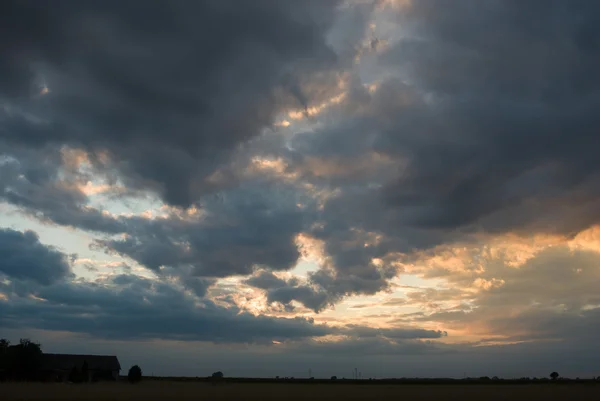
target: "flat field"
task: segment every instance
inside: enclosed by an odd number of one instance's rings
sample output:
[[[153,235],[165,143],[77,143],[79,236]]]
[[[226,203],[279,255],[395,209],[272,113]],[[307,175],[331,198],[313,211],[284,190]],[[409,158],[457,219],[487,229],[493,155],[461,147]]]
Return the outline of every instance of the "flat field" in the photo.
[[[314,401],[325,400],[375,400],[413,401],[428,400],[492,401],[497,400],[525,401],[582,400],[600,400],[600,385],[573,384],[565,385],[546,384],[524,385],[391,385],[321,384],[267,383],[220,383],[216,385],[194,382],[189,383],[160,381],[148,381],[133,385],[126,383],[106,383],[84,384],[0,383],[0,397],[1,401],[26,400],[101,400],[112,401],[125,400],[129,401],[138,400],[148,401],[155,400],[193,400],[210,401],[214,400],[253,401],[281,400],[285,401],[304,400]]]

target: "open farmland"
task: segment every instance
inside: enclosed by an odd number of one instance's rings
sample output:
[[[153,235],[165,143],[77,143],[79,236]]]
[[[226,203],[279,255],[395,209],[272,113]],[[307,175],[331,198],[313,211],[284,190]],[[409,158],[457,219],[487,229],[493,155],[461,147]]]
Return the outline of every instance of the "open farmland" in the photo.
[[[553,384],[519,385],[370,385],[337,384],[241,383],[223,383],[216,385],[205,383],[164,382],[145,382],[135,385],[124,383],[102,383],[86,385],[14,383],[0,383],[0,392],[2,400],[126,400],[208,400],[255,400],[259,401],[276,400],[292,401],[297,400],[403,400],[407,401],[430,400],[485,400],[489,401],[498,400],[528,401],[577,400],[600,399],[600,385],[592,384],[577,384],[559,385]]]

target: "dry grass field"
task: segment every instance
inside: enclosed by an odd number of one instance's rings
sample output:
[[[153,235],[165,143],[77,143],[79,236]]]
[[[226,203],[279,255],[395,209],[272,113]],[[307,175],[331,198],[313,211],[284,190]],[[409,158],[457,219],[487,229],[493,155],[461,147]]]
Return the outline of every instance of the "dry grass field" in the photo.
[[[556,385],[550,384],[534,385],[413,385],[293,384],[261,383],[237,383],[212,385],[208,383],[145,382],[135,385],[124,383],[105,383],[84,385],[50,384],[0,383],[0,397],[1,401],[24,400],[101,400],[112,401],[125,400],[129,401],[138,400],[148,401],[155,400],[202,400],[253,401],[282,400],[286,401],[303,400],[317,401],[322,400],[371,400],[380,401],[458,400],[462,401],[475,400],[547,401],[558,400],[600,400],[600,385]]]

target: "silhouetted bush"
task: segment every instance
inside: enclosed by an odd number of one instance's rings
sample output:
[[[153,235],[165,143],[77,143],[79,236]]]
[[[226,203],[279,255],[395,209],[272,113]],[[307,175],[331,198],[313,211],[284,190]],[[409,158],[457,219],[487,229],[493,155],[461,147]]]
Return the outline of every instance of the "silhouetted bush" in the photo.
[[[72,383],[81,383],[82,381],[82,375],[79,369],[75,366],[73,366],[70,372],[68,377],[68,381]]]
[[[80,377],[81,382],[85,382],[89,381],[89,370],[87,361],[84,361],[83,365],[82,365]]]
[[[141,368],[137,365],[133,365],[130,369],[128,373],[128,381],[131,383],[136,383],[141,381],[142,377],[142,372]]]

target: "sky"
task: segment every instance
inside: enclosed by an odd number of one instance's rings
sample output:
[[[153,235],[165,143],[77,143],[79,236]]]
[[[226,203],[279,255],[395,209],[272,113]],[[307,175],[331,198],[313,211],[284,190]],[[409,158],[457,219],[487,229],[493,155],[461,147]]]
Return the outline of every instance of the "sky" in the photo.
[[[600,375],[600,160],[597,153],[600,143],[600,3],[584,0],[302,0],[167,0],[67,0],[52,2],[6,0],[0,8],[0,78],[0,336],[15,341],[26,336],[41,343],[43,351],[117,355],[124,369],[138,363],[145,374],[205,376],[217,370],[235,376],[351,377],[355,367],[366,377],[545,377],[556,369],[562,376],[589,377]]]

